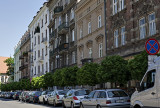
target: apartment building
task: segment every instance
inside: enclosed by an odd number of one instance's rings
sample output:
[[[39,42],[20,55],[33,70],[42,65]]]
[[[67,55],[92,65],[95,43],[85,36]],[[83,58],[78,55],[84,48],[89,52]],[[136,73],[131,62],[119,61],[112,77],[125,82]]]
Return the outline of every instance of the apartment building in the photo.
[[[107,55],[120,55],[127,59],[131,58],[142,51],[145,50],[145,42],[150,38],[154,38],[160,41],[159,32],[160,34],[160,28],[158,24],[160,23],[160,18],[159,20],[160,14],[159,15],[160,7],[160,1],[158,0],[107,0],[106,4],[107,8],[107,13],[106,11],[107,17]]]
[[[21,78],[21,73],[19,69],[20,65],[20,59],[19,59],[21,52],[20,51],[21,41],[21,39],[15,47],[14,50],[14,82],[19,82],[19,81]]]
[[[29,24],[29,28],[31,36],[31,49],[33,52],[31,54],[31,69],[30,74],[31,78],[34,77],[40,76],[46,74],[48,71],[49,73],[49,32],[48,28],[49,20],[49,14],[47,6],[47,2],[45,2],[38,12],[37,13],[37,14],[33,19],[31,23]]]
[[[31,64],[30,66],[31,52],[32,52],[31,47],[30,36],[30,32],[28,31],[26,31],[24,35],[23,35],[21,39],[20,50],[20,54],[19,58],[20,62],[19,70],[21,74],[21,79],[26,79],[30,78],[30,68]],[[18,63],[18,60],[17,61]]]
[[[48,5],[50,15],[49,18],[50,23],[49,24],[50,42],[50,69],[53,73],[56,69],[67,67],[70,66],[74,66],[77,65],[77,44],[76,39],[77,41],[75,30],[75,8],[77,1],[78,0],[49,0]]]
[[[80,67],[86,63],[93,62],[100,63],[106,55],[105,51],[105,30],[104,11],[104,0],[82,0],[77,4],[75,12],[76,16],[76,24],[77,42],[77,62],[79,67]]]

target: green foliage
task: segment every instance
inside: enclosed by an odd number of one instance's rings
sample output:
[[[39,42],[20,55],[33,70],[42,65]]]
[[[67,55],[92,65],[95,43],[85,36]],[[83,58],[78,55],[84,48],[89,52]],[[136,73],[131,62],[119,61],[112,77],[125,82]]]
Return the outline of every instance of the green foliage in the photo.
[[[98,81],[101,83],[109,82],[122,84],[126,83],[129,79],[130,74],[129,73],[127,66],[127,63],[129,63],[120,56],[116,56],[118,55],[114,56],[107,56],[101,63],[101,65],[98,70],[97,77]]]
[[[53,77],[55,86],[64,86],[64,83],[62,81],[62,69],[59,69],[55,71]]]
[[[6,63],[7,67],[8,65],[7,74],[9,75],[13,74],[14,70],[14,58],[11,58],[11,57],[7,59],[3,62]]]
[[[128,67],[129,67],[129,71],[131,72],[132,79],[137,80],[141,80],[147,70],[148,66],[148,53],[147,55],[146,51],[143,51],[142,53],[135,56],[134,59],[129,60]]]
[[[54,86],[54,82],[53,75],[52,73],[46,73],[44,76],[44,86],[42,86],[42,88],[53,87]]]
[[[79,68],[76,66],[75,67],[71,67],[65,68],[61,70],[62,72],[61,73],[62,77],[62,81],[61,81],[63,85],[64,83],[64,86],[75,86],[77,84],[76,75],[77,72]]]
[[[77,81],[79,85],[88,85],[93,86],[98,83],[98,81],[96,77],[96,75],[98,72],[99,65],[95,63],[88,63],[90,64],[85,64],[82,68],[78,70],[77,75]]]

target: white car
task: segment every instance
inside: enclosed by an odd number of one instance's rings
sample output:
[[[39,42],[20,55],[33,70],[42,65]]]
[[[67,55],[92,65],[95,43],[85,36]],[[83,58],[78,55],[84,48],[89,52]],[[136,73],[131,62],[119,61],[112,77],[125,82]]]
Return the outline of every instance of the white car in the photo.
[[[83,98],[89,94],[89,90],[79,89],[78,90],[72,89],[71,91],[70,89],[64,97],[63,100],[63,106],[64,108],[67,107],[75,108],[76,107],[80,107],[80,101],[83,99],[85,99]]]
[[[43,91],[41,95],[40,97],[39,95],[39,102],[37,103],[41,103],[46,104],[48,102],[48,98],[50,94],[51,96],[52,91]]]

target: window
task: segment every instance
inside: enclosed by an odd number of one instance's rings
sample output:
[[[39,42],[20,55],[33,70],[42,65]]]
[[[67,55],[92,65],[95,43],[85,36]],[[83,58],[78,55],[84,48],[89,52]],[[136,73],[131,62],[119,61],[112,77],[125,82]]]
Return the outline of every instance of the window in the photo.
[[[106,98],[106,92],[102,91],[100,91],[98,98]]]
[[[48,72],[48,62],[46,62],[46,72]]]
[[[48,52],[47,46],[46,47],[46,56]]]
[[[125,27],[122,27],[121,30],[121,45],[125,45]]]
[[[66,65],[69,65],[69,58],[67,53],[66,58]]]
[[[102,0],[97,0],[97,4],[99,4],[101,1]]]
[[[35,42],[34,47],[36,44],[36,36],[35,38]]]
[[[118,7],[117,9],[118,0],[113,0],[113,15],[117,13]]]
[[[155,13],[153,13],[149,15],[149,35],[151,36],[156,34],[156,30],[155,17]]]
[[[66,13],[65,18],[66,24],[68,21],[68,15]]]
[[[72,31],[72,41],[75,41],[74,32],[74,28]]]
[[[36,75],[36,67],[35,65],[35,70],[34,75]]]
[[[40,73],[40,66],[38,66],[38,73]]]
[[[88,34],[92,33],[91,32],[91,22],[89,22],[88,25]]]
[[[74,9],[72,7],[71,12],[71,19],[70,20],[74,19]]]
[[[42,64],[42,73],[44,73],[44,64]]]
[[[84,57],[84,53],[82,49],[81,54],[81,59],[85,58]]]
[[[66,43],[70,42],[69,41],[69,38],[67,33],[66,35]]]
[[[124,0],[119,0],[119,11],[123,10],[124,8]]]
[[[75,56],[75,52],[72,52],[72,64],[76,63]]]
[[[89,93],[88,98],[93,98],[95,93],[95,91],[91,91],[93,92]]]
[[[36,60],[36,50],[35,53],[34,60]]]
[[[82,35],[82,28],[80,28],[80,38],[84,37]]]
[[[148,72],[147,73],[144,78],[141,84],[141,89],[142,91],[153,87],[155,83],[155,78],[156,70],[152,70]]]
[[[40,44],[40,36],[38,36],[38,44]]]
[[[101,15],[99,15],[98,18],[98,28],[100,28],[102,26],[101,21]]]
[[[92,58],[92,48],[89,48],[89,58]]]
[[[32,32],[32,39],[33,37],[33,30]]]
[[[44,50],[42,48],[42,58],[44,58]]]
[[[55,17],[55,30],[57,27],[57,19]]]
[[[47,13],[45,16],[45,23],[47,23]]]
[[[47,39],[47,28],[46,30],[46,41]]]
[[[102,49],[103,49],[102,43],[100,43],[99,46],[99,57],[101,58],[103,55]]]
[[[40,50],[38,50],[38,59],[40,56]]]
[[[43,18],[41,22],[42,23],[41,26],[42,24],[41,29],[43,26]]]
[[[42,43],[43,41],[43,32],[42,34]]]
[[[59,25],[61,25],[61,16],[59,16]]]
[[[114,31],[114,44],[117,49],[118,46],[118,29]]]
[[[54,13],[50,12],[50,19],[52,19],[53,14]]]
[[[145,18],[141,18],[143,19],[140,19],[139,23],[140,29],[140,39],[141,39],[145,38],[146,34],[145,22]]]

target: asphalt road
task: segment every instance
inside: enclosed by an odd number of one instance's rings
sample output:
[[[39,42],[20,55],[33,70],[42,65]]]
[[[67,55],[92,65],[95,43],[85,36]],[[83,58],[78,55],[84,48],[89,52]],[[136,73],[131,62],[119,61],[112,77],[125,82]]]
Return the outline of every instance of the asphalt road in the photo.
[[[0,108],[63,108],[59,106],[60,107],[56,107],[45,105],[39,104],[35,103],[37,104],[29,103],[20,102],[16,100],[6,99],[0,98]]]

